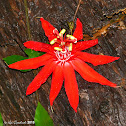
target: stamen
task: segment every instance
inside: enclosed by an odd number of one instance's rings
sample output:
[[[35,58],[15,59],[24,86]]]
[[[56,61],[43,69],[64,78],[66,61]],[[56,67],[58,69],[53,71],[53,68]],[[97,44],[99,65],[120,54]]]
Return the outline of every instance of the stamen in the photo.
[[[66,31],[65,29],[62,29],[59,34],[60,38]]]
[[[49,42],[51,43],[49,44],[53,45],[57,40],[57,38],[55,38]]]
[[[67,34],[66,37],[71,40],[72,40],[73,43],[77,43],[77,38],[74,37],[74,36]]]
[[[62,43],[61,41],[61,46],[65,45],[65,44],[64,40]]]
[[[69,50],[70,51],[72,51],[72,43],[70,43]]]
[[[73,40],[75,44],[76,42],[77,44],[77,38],[76,38]]]
[[[54,47],[54,50],[61,51],[62,51],[62,48],[58,47]]]
[[[76,39],[75,38],[74,36],[67,34],[66,37],[72,40]]]
[[[54,34],[57,35],[59,34],[58,30],[55,28],[53,31]]]

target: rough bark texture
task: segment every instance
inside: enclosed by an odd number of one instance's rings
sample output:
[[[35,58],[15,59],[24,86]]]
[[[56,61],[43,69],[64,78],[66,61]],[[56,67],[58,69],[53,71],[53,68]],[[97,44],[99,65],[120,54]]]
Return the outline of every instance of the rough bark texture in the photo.
[[[77,113],[75,113],[69,104],[65,91],[63,87],[58,96],[54,102],[53,109],[52,113],[51,108],[49,102],[49,94],[51,82],[51,77],[49,77],[47,81],[38,91],[39,99],[44,108],[48,111],[56,126],[122,126],[126,126],[126,89],[125,85],[126,69],[126,30],[120,30],[117,28],[110,28],[110,29],[106,36],[99,37],[99,45],[98,45],[87,50],[89,52],[96,54],[102,53],[106,55],[116,56],[120,56],[119,60],[109,64],[96,67],[92,66],[95,70],[107,78],[111,81],[123,87],[119,88],[111,88],[107,86],[103,86],[99,84],[94,83],[90,83],[82,79],[80,75],[76,73],[79,89],[79,93],[80,99]],[[26,23],[24,1],[22,0],[1,0],[0,3],[0,111],[5,122],[24,121],[33,120],[37,104],[36,93],[26,97],[25,93],[28,85],[33,79],[38,71],[32,71],[25,73],[20,72],[15,70],[9,69],[2,59],[3,58],[12,55],[20,55],[25,56],[23,42],[29,40],[28,35]],[[77,6],[78,0],[28,0],[28,14],[30,21],[30,28],[31,32],[32,40],[46,42],[48,41],[47,37],[44,34],[40,21],[35,17],[43,17],[56,27],[58,29],[64,28],[68,29],[67,21],[71,21]],[[107,20],[103,15],[110,15],[115,12],[126,7],[126,0],[83,0],[78,12],[77,16],[83,24],[83,32],[87,34],[92,35],[93,28],[100,28],[106,24]],[[124,19],[125,24],[126,19]]]

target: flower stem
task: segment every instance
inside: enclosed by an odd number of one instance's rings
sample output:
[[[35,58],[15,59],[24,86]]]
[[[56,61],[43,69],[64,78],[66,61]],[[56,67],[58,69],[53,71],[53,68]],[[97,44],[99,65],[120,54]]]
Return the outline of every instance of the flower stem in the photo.
[[[25,13],[26,17],[26,22],[28,35],[28,39],[31,40],[30,25],[29,22],[28,12],[27,1],[28,0],[24,0]]]
[[[29,21],[28,13],[27,0],[24,0],[25,14],[26,18],[26,22],[28,35],[28,39],[31,40],[30,24]],[[37,102],[39,102],[39,98],[37,90],[36,92],[36,96]],[[35,71],[33,71],[34,76],[35,75]]]
[[[73,22],[74,22],[79,8],[80,6],[81,0],[79,0],[78,6],[77,7],[73,18]]]
[[[36,93],[36,98],[37,102],[39,102],[39,98],[38,91],[34,92]]]
[[[79,2],[76,9],[73,19],[73,21],[69,22],[68,23],[71,35],[72,35],[73,30],[74,28],[74,24],[77,13],[81,2],[81,0],[79,0]]]

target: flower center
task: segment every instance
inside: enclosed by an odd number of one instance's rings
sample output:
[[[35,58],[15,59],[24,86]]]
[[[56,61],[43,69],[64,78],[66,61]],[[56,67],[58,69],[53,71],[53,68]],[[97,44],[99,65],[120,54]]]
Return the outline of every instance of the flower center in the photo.
[[[58,51],[55,51],[56,57],[57,57],[59,62],[61,62],[61,64],[63,64],[68,60],[69,60],[71,56],[72,56],[70,51],[69,50],[67,46],[66,48],[63,49],[65,50],[60,51],[56,50]]]
[[[64,29],[63,28],[60,32],[60,34],[57,29],[54,29],[53,32],[53,34],[57,36],[57,37],[50,41],[50,44],[53,45],[54,43],[58,43],[60,45],[58,47],[54,47],[54,50],[61,51],[63,52],[64,48],[67,47],[68,47],[68,50],[71,51],[72,51],[72,44],[77,43],[77,38],[73,37],[75,36],[69,35],[70,34],[65,35],[65,37],[62,35],[67,31]]]

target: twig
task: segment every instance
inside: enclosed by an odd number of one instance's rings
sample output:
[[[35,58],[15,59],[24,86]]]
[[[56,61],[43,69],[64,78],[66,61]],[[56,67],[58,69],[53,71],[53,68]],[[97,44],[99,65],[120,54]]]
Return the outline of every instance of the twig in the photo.
[[[73,22],[74,22],[79,8],[81,1],[82,0],[79,0],[79,2],[76,10],[73,18]]]
[[[25,12],[26,18],[26,22],[28,35],[28,39],[31,40],[30,24],[29,21],[28,13],[27,0],[24,0]],[[36,97],[38,103],[39,101],[39,96],[37,90],[36,92]],[[35,75],[35,71],[33,71],[34,76]]]
[[[28,12],[27,1],[28,0],[24,0],[25,12],[26,18],[26,22],[28,35],[29,40],[31,40],[30,25],[29,22]]]

